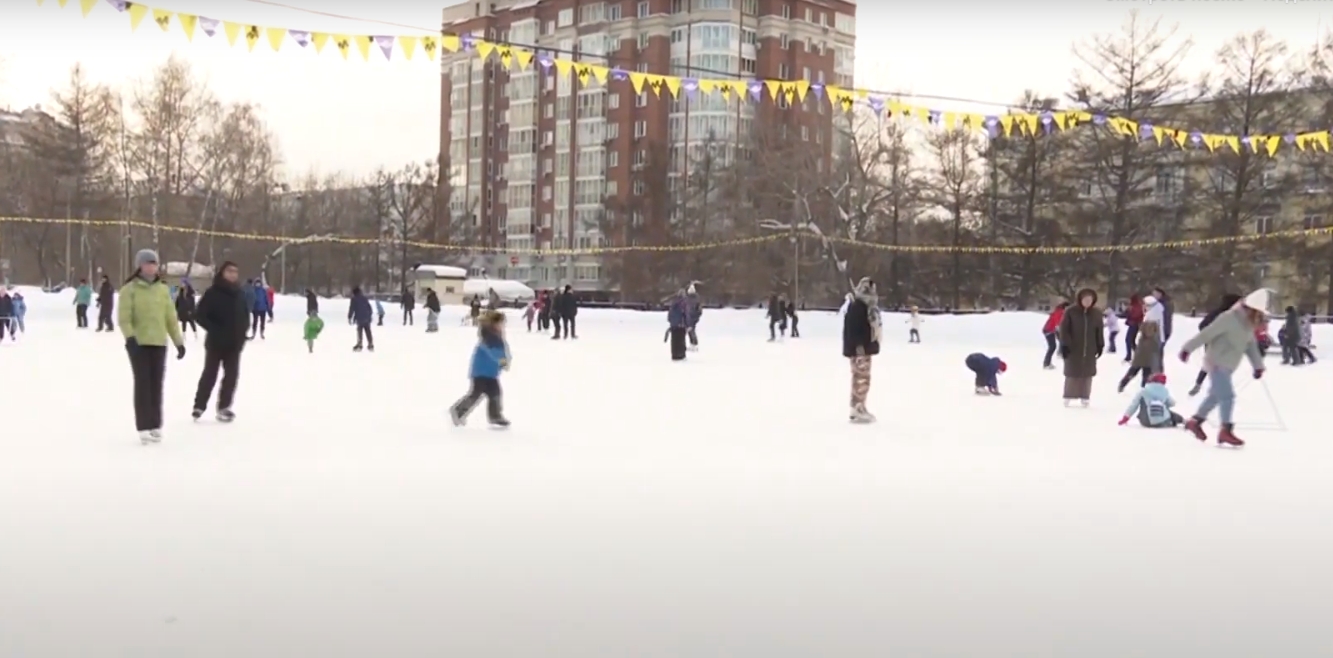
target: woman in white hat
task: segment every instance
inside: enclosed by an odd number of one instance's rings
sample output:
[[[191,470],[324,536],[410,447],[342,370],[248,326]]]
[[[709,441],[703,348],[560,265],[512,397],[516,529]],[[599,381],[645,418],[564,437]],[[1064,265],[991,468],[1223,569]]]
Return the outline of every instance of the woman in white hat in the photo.
[[[1209,392],[1185,426],[1199,441],[1209,439],[1202,426],[1215,408],[1219,411],[1221,429],[1217,437],[1219,445],[1241,447],[1245,443],[1235,436],[1233,418],[1235,399],[1233,374],[1244,358],[1248,358],[1253,368],[1253,378],[1260,379],[1264,372],[1264,363],[1255,338],[1255,328],[1266,321],[1270,291],[1261,289],[1247,295],[1241,302],[1217,316],[1215,320],[1183,345],[1179,357],[1187,362],[1191,353],[1201,347],[1205,349],[1204,366],[1210,382]]]

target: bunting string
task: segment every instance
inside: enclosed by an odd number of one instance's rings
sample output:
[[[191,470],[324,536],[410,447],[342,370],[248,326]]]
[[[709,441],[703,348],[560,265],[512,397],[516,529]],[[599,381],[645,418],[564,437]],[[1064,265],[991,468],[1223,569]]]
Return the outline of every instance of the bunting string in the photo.
[[[165,33],[174,26],[191,42],[199,32],[208,38],[224,38],[230,48],[242,43],[250,53],[262,42],[275,52],[297,49],[323,54],[329,47],[347,61],[354,51],[364,62],[380,55],[387,60],[426,61],[434,63],[445,53],[469,52],[482,61],[493,61],[505,69],[523,71],[537,66],[548,75],[572,76],[581,86],[627,84],[637,93],[671,99],[712,95],[734,102],[774,103],[783,107],[805,107],[808,99],[847,113],[865,107],[881,118],[897,118],[948,129],[966,129],[980,132],[992,138],[1045,135],[1084,126],[1102,126],[1125,138],[1163,147],[1218,153],[1247,153],[1274,157],[1280,152],[1330,152],[1330,130],[1241,135],[1201,132],[1080,110],[1046,111],[1031,113],[984,114],[945,111],[907,104],[872,91],[799,80],[693,78],[646,73],[559,58],[552,53],[460,35],[343,34],[248,24],[156,8],[125,0],[77,0],[84,18],[103,2],[127,17],[131,31],[137,31],[148,17]],[[61,9],[71,0],[53,0]],[[39,6],[49,0],[37,0]]]
[[[1112,245],[1030,246],[895,245],[846,238],[822,237],[831,243],[886,252],[922,254],[1084,255],[1201,248],[1233,243],[1259,243],[1283,240],[1302,240],[1333,236],[1333,227],[1327,227],[1183,240]],[[697,252],[758,245],[789,240],[791,236],[786,233],[698,243],[653,246],[613,246],[581,248],[523,249],[406,240],[407,246],[435,251],[458,253],[551,256],[608,255],[635,253],[670,253]],[[207,230],[184,226],[155,225],[145,221],[110,219],[46,218],[8,216],[0,218],[0,224],[68,225],[101,228],[117,227],[180,234],[190,234],[252,242],[360,245],[403,244],[393,240],[332,235],[310,238],[288,235]],[[819,236],[797,234],[801,239],[820,240]]]

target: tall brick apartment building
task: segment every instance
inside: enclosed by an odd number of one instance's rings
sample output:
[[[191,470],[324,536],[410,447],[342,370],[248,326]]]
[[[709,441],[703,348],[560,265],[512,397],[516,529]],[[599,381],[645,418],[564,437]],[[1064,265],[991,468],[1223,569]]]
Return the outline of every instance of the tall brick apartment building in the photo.
[[[571,284],[580,291],[605,290],[598,256],[534,257],[516,253],[527,248],[584,248],[607,244],[597,225],[605,204],[643,192],[642,173],[650,148],[668,154],[672,177],[685,176],[689,165],[689,149],[709,139],[738,143],[761,122],[780,122],[803,134],[829,134],[832,113],[774,107],[773,102],[736,104],[719,98],[657,99],[647,90],[637,97],[629,83],[617,82],[585,89],[534,64],[528,71],[506,70],[493,61],[483,65],[471,53],[445,54],[442,64],[440,153],[448,155],[452,221],[471,222],[485,245],[499,249],[499,256],[477,258],[473,267],[487,267],[491,276],[522,280],[539,289]],[[443,31],[555,52],[555,56],[636,71],[700,78],[802,79],[851,87],[854,56],[855,4],[847,0],[498,0],[463,2],[443,10]],[[829,150],[833,139],[814,139],[810,147]]]

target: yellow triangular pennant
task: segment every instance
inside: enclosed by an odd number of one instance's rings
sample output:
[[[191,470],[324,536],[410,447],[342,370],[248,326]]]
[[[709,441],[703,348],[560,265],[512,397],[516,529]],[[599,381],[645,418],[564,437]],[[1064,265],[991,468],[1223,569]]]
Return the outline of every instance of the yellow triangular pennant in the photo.
[[[359,51],[363,55],[363,60],[368,61],[371,46],[373,43],[373,37],[368,35],[356,35],[354,38]]]
[[[1010,115],[1006,114],[999,117],[1002,133],[1006,138],[1011,136],[1015,118],[1014,115]]]
[[[1163,144],[1166,133],[1166,129],[1158,126],[1152,126],[1152,133],[1157,144],[1159,147]]]
[[[629,72],[628,76],[632,86],[636,94],[642,94],[646,82],[648,78],[647,74],[639,72]]]
[[[573,67],[573,62],[566,60],[556,59],[554,63],[558,76],[563,77],[568,77]]]
[[[344,60],[348,59],[351,45],[351,38],[345,35],[332,35],[333,44],[342,56]]]
[[[152,12],[154,21],[160,28],[164,32],[169,31],[172,17],[174,13],[170,11],[161,9],[153,9]]]
[[[142,21],[147,15],[150,9],[145,5],[137,3],[129,3],[126,8],[126,12],[129,16],[132,31],[136,31]]]
[[[59,7],[63,8],[67,6],[68,0],[58,0]]]
[[[534,57],[534,53],[521,49],[515,50],[515,56],[521,70],[526,70],[530,67]]]
[[[1224,143],[1230,147],[1234,153],[1238,154],[1242,153],[1239,137],[1229,135],[1224,137]]]
[[[178,13],[177,20],[185,34],[188,41],[192,41],[194,32],[197,25],[198,17],[191,14]]]
[[[405,58],[409,61],[412,59],[418,42],[418,38],[410,36],[399,36],[398,39],[399,45],[404,54]]]
[[[1320,131],[1313,134],[1312,137],[1315,143],[1322,147],[1322,149],[1326,152],[1330,150],[1330,133],[1326,131]]]
[[[666,89],[673,98],[679,97],[679,92],[681,87],[682,81],[679,77],[673,76],[660,76],[661,86]]]
[[[1174,141],[1178,147],[1183,148],[1185,147],[1189,136],[1188,132],[1183,130],[1175,130],[1173,137]]]
[[[496,45],[487,41],[479,40],[475,42],[474,46],[478,56],[484,63],[496,49]]]
[[[255,25],[246,26],[245,33],[245,37],[248,51],[253,53],[253,50],[260,37],[260,28]]]
[[[320,54],[327,43],[330,36],[328,33],[318,32],[311,32],[311,42],[314,47],[316,53]]]
[[[1068,124],[1069,114],[1065,112],[1057,112],[1053,114],[1053,119],[1055,123],[1062,131],[1068,129]]]
[[[438,41],[440,48],[449,52],[457,52],[461,46],[461,41],[459,37],[455,35],[443,35]]]
[[[804,102],[805,99],[810,88],[810,82],[803,80],[797,80],[792,83],[792,87],[794,90],[797,101]]]
[[[284,42],[288,32],[286,28],[279,28],[269,27],[264,29],[268,41],[271,47],[275,52],[279,51]]]
[[[223,25],[229,46],[234,46],[241,32],[241,25],[237,23],[223,21]]]
[[[609,68],[603,66],[593,65],[588,65],[584,68],[588,70],[592,78],[597,81],[600,86],[605,86],[610,72]]]
[[[440,40],[437,38],[432,36],[430,37],[421,37],[421,46],[427,57],[430,61],[434,62],[441,47]]]
[[[86,18],[90,13],[99,0],[81,0],[82,15]]]
[[[743,102],[746,98],[746,95],[748,91],[748,83],[742,80],[737,80],[735,81],[725,81],[724,84],[729,86],[738,100]]]
[[[1267,152],[1270,157],[1274,157],[1277,152],[1281,143],[1282,137],[1275,135],[1273,136],[1269,136],[1266,143],[1267,147]]]
[[[497,56],[503,69],[507,70],[511,69],[514,58],[513,49],[507,46],[499,46],[497,49]]]
[[[765,87],[768,91],[770,98],[776,101],[780,96],[782,88],[782,82],[775,80],[765,80],[764,83]]]

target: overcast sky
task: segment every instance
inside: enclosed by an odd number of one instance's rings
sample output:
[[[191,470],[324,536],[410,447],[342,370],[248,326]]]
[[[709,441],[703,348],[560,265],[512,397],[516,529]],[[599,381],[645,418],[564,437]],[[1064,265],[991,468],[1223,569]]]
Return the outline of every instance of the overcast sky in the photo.
[[[77,0],[60,9],[57,0],[10,0],[0,27],[0,105],[16,109],[48,102],[51,87],[63,84],[72,65],[81,61],[94,80],[120,87],[137,84],[173,52],[185,58],[222,100],[258,102],[279,140],[289,176],[296,177],[307,171],[365,173],[380,165],[391,166],[435,156],[438,144],[439,70],[419,55],[412,61],[386,61],[376,52],[367,64],[355,52],[345,63],[331,46],[318,56],[289,44],[275,54],[263,39],[250,54],[242,42],[230,49],[222,32],[210,39],[199,32],[189,43],[176,24],[165,34],[148,19],[132,34],[127,16],[100,0],[84,19]],[[1071,44],[1096,33],[1116,30],[1133,8],[1145,19],[1163,17],[1197,42],[1186,69],[1192,74],[1202,71],[1224,41],[1236,33],[1262,27],[1302,48],[1314,43],[1320,30],[1333,26],[1333,2],[1268,0],[1198,1],[1075,0],[1071,2],[937,0],[917,3],[891,2],[862,3],[858,8],[857,86],[1003,103],[1016,99],[1026,88],[1057,97],[1067,89],[1073,65]],[[148,5],[244,23],[347,34],[412,34],[410,29],[324,16],[242,0],[155,0]],[[438,29],[440,6],[424,0],[383,0],[373,3],[290,0],[292,6],[420,27],[420,33]],[[945,110],[994,112],[996,107],[948,101],[909,101]]]

